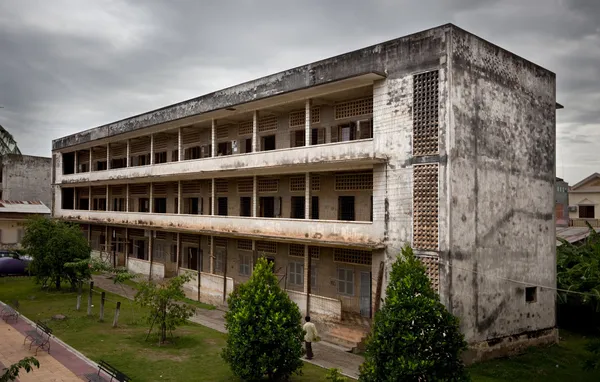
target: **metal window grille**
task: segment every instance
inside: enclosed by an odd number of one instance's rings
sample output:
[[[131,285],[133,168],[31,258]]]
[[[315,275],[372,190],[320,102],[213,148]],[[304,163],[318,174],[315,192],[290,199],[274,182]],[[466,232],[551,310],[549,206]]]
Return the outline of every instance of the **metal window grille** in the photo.
[[[95,196],[106,196],[106,187],[93,187],[92,190],[92,195]]]
[[[185,145],[196,143],[199,143],[201,140],[201,132],[199,128],[191,128],[187,129],[183,129],[182,134],[182,144]]]
[[[120,186],[114,186],[112,187],[111,188],[111,194],[114,196],[121,196],[124,194],[125,188],[126,187]]]
[[[311,191],[320,191],[320,179],[321,181],[320,175],[311,175]]]
[[[301,127],[305,126],[306,120],[306,113],[304,109],[290,112],[289,117],[289,128]],[[312,107],[311,110],[311,124],[315,124],[320,123],[320,107]]]
[[[167,240],[168,236],[170,236],[167,232],[157,231],[156,234],[156,239],[163,240]]]
[[[373,112],[373,97],[368,97],[370,98],[359,99],[336,104],[335,107],[335,120],[341,119],[365,115],[372,114]]]
[[[253,191],[253,178],[245,178],[241,179],[237,179],[237,187],[238,193],[252,193]]]
[[[439,118],[439,73],[438,70],[419,74],[413,77],[413,155],[417,156],[438,154]]]
[[[229,134],[229,125],[224,125],[226,126],[218,126],[216,129],[216,138],[219,139],[224,139],[228,138]]]
[[[199,242],[199,236],[190,234],[180,234],[180,240],[183,242],[187,243],[196,244],[196,246]]]
[[[258,128],[258,132],[262,132],[276,130],[277,128],[277,116],[266,116],[264,117],[259,119]]]
[[[336,174],[335,179],[335,191],[345,191],[368,190],[373,190],[373,176],[371,171],[367,173],[354,173]]]
[[[133,139],[130,144],[130,153],[133,154],[141,153],[150,151],[150,138],[148,137],[141,137],[143,138]]]
[[[266,241],[257,241],[256,244],[256,249],[258,253],[265,253],[276,254],[277,252],[277,244],[276,242]]]
[[[182,182],[181,185],[182,190],[182,194],[197,194],[201,193],[202,185],[201,186],[201,181],[197,180],[198,181],[192,181]]]
[[[252,250],[252,240],[242,239],[238,239],[237,242],[237,248],[241,250]]]
[[[413,198],[413,227],[414,231],[413,238],[413,245],[415,249],[430,250],[438,250],[438,164],[414,165]]]
[[[229,183],[227,179],[217,179],[215,182],[215,192],[218,193],[228,193],[229,191]]]
[[[278,192],[279,181],[278,179],[270,178],[260,178],[262,179],[258,179],[258,192]]]
[[[145,184],[146,185],[130,185],[130,194],[133,195],[145,195],[149,194],[149,185]]]
[[[290,177],[290,192],[300,192],[305,190],[305,176],[292,176],[294,177]]]
[[[169,138],[169,136],[165,134],[158,134],[154,136],[154,150],[166,150],[168,144]]]
[[[364,265],[372,265],[372,253],[369,251],[360,250],[343,248],[334,248],[334,262],[353,264]]]
[[[302,286],[304,283],[304,264],[300,262],[290,262],[289,265],[289,280],[290,284],[298,286]]]
[[[440,283],[439,274],[439,259],[436,257],[419,257],[419,259],[422,263],[425,268],[428,277],[431,283],[434,290],[439,293],[439,281]]]
[[[250,276],[251,272],[251,256],[247,254],[240,254],[239,257],[239,271],[240,275],[245,276]]]
[[[337,285],[338,293],[346,295],[354,295],[354,272],[352,269],[338,268],[337,273],[338,278],[337,281]]]
[[[218,247],[227,247],[227,239],[225,238],[215,238],[215,246]]]
[[[247,135],[251,135],[253,131],[253,120],[247,120],[249,121],[240,122],[238,125],[238,135],[240,136]]]
[[[289,256],[296,257],[304,257],[304,245],[300,244],[290,244],[289,249]],[[320,247],[314,246],[309,246],[309,253],[312,259],[319,259],[320,253]]]
[[[153,194],[154,196],[161,195],[166,195],[167,193],[167,184],[165,183],[156,183],[152,185],[153,187]]]

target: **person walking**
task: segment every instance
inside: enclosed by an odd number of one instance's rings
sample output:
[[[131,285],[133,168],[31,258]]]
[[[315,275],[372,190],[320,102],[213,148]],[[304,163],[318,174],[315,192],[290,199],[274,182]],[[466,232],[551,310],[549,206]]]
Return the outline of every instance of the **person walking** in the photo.
[[[314,323],[310,322],[310,316],[306,316],[305,319],[306,323],[302,326],[306,334],[305,335],[306,359],[310,361],[313,357],[312,342],[318,342],[318,333],[316,327]]]

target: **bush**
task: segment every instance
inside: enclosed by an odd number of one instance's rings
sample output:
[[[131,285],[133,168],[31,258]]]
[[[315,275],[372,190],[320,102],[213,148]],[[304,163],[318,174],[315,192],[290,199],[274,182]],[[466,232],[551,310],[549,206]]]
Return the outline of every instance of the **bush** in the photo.
[[[326,380],[332,382],[346,382],[348,378],[343,377],[340,372],[339,369],[334,368],[330,368],[332,369],[329,369],[326,375]]]
[[[411,248],[406,245],[397,261],[393,264],[384,304],[381,310],[376,314],[372,332],[369,337],[367,344],[364,364],[360,366],[360,381],[460,381],[469,379],[460,357],[461,352],[466,348],[466,343],[460,331],[457,318],[451,315],[441,303],[437,294],[432,288],[423,266],[413,253]]]
[[[304,334],[301,324],[301,314],[298,307],[279,286],[271,265],[265,258],[259,258],[250,279],[232,292],[228,300],[229,310],[225,316],[228,333],[227,343],[222,355],[235,375],[244,380],[260,380],[266,376],[270,381],[284,381],[294,374],[300,374],[303,363],[300,358],[303,354],[302,339]]]

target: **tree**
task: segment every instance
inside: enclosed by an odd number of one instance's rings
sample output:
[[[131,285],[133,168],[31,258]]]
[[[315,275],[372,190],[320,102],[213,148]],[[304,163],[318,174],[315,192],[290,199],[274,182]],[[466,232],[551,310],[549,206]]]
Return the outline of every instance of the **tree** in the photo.
[[[233,291],[228,299],[229,310],[225,316],[228,333],[227,343],[221,357],[227,362],[235,375],[244,380],[259,380],[267,376],[270,381],[284,381],[294,374],[300,374],[303,363],[300,358],[303,354],[302,341],[304,332],[301,326],[301,314],[298,307],[280,287],[271,265],[265,258],[259,258],[250,279]]]
[[[189,305],[176,301],[185,298],[185,293],[182,286],[191,279],[190,273],[172,278],[161,283],[155,283],[151,281],[145,281],[140,283],[138,292],[135,297],[135,301],[143,307],[149,308],[149,313],[147,316],[147,322],[151,325],[148,334],[150,334],[156,324],[159,337],[159,344],[165,343],[167,336],[167,331],[171,332],[179,326],[185,324],[187,319],[191,317],[195,312],[195,308]]]
[[[46,285],[48,281],[52,282],[57,289],[61,289],[62,280],[67,280],[74,290],[79,281],[90,277],[90,270],[70,267],[64,265],[83,260],[89,260],[91,252],[90,246],[77,225],[58,220],[53,220],[41,217],[29,221],[26,225],[26,230],[22,242],[22,246],[33,259],[29,266],[30,270],[36,277],[36,282]]]
[[[0,382],[7,382],[16,380],[19,374],[20,369],[24,369],[28,373],[33,370],[33,366],[39,368],[40,365],[37,359],[33,357],[27,357],[12,365],[4,370],[4,374],[0,375]]]
[[[469,379],[460,357],[461,353],[467,346],[460,331],[457,318],[451,315],[441,303],[437,294],[432,288],[423,266],[413,253],[411,247],[407,246],[402,249],[401,255],[393,265],[383,307],[376,314],[372,331],[367,341],[365,361],[360,368],[360,381],[460,381]]]

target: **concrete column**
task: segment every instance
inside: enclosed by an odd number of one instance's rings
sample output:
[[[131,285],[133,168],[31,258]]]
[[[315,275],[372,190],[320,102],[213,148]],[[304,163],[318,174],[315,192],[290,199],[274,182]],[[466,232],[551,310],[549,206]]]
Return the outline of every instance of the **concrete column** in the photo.
[[[130,212],[130,199],[129,184],[126,184],[126,212]]]
[[[73,210],[77,210],[78,209],[77,206],[77,188],[73,188],[74,193],[73,200]]]
[[[91,211],[92,209],[92,188],[93,187],[89,186],[88,193],[88,211]],[[91,167],[90,168],[91,170]]]
[[[125,260],[125,267],[127,270],[128,266],[129,250],[129,240],[128,229],[129,228],[125,227],[125,236],[124,240],[125,240],[124,244]]]
[[[305,103],[305,146],[309,146],[310,144],[311,132],[311,115],[312,101],[311,99],[307,99]]]
[[[178,161],[182,161],[183,159],[183,142],[182,138],[183,132],[183,128],[181,127],[179,127],[178,132]]]
[[[131,166],[130,151],[131,150],[130,145],[130,139],[127,140],[126,153],[126,167],[130,167]]]
[[[258,128],[259,112],[255,110],[253,116],[253,120],[252,141],[252,152],[257,152],[258,150]]]
[[[213,274],[215,273],[215,255],[214,251],[215,245],[214,236],[210,236],[211,242],[209,250],[210,252],[210,256],[209,260],[210,273]]]
[[[88,224],[88,243],[92,242],[91,241],[91,224]]]
[[[154,134],[151,134],[150,137],[151,137],[150,150],[150,165],[154,165]]]
[[[216,131],[217,123],[215,119],[212,119],[211,130],[211,157],[216,157]]]
[[[257,182],[257,178],[256,174],[253,178],[253,186],[252,207],[252,217],[257,217],[258,213],[258,192],[257,188],[258,188]]]
[[[181,244],[181,236],[179,232],[177,234],[176,252],[177,250],[176,257],[176,275],[179,275],[180,260]]]
[[[307,172],[305,175],[305,219],[309,219],[311,218],[310,213],[311,191],[311,182],[310,173]]]
[[[153,213],[153,207],[154,203],[153,198],[153,183],[150,183],[149,200],[149,213]]]
[[[105,245],[104,252],[110,252],[110,244],[109,238],[110,240],[109,233],[108,225],[106,226],[105,227]]]
[[[149,275],[149,279],[151,282],[152,278],[152,273],[153,253],[153,231],[149,230],[150,234],[148,244],[148,253],[150,265]]]
[[[310,315],[310,302],[311,284],[310,279],[311,281],[311,260],[309,250],[309,246],[305,244],[304,249],[304,293],[306,293],[306,316]]]
[[[90,148],[89,157],[89,167],[91,173],[93,170],[93,148]]]
[[[357,121],[356,124],[357,128],[356,135],[355,139],[360,139],[361,133],[361,126],[360,121]]]
[[[177,208],[177,212],[178,214],[182,214],[182,208],[181,208],[183,204],[182,201],[182,188],[181,181],[178,181],[178,199],[177,204],[178,204]]]
[[[74,155],[74,173],[78,173],[78,152],[79,151],[75,150]]]
[[[110,170],[111,169],[110,162],[110,144],[107,144],[107,170]]]
[[[110,195],[109,190],[110,192],[110,186],[107,185],[106,188],[106,206],[105,211],[110,211]]]
[[[215,206],[216,206],[215,195],[216,182],[215,178],[212,179],[211,188],[211,216],[215,216],[216,215]]]

